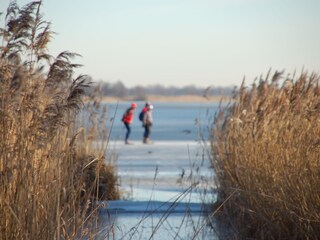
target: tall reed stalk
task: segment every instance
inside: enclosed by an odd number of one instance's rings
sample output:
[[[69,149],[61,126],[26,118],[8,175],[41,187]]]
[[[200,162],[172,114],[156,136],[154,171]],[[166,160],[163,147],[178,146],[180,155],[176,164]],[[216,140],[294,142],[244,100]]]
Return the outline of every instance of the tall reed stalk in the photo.
[[[88,231],[90,220],[94,215],[89,210],[89,202],[95,199],[98,193],[101,168],[105,167],[103,154],[83,149],[79,143],[78,131],[75,124],[76,117],[82,107],[82,97],[89,84],[87,76],[81,75],[73,79],[73,72],[79,65],[71,63],[71,59],[78,55],[67,51],[63,52],[54,58],[48,54],[47,47],[52,35],[50,28],[50,23],[45,21],[40,13],[41,1],[36,1],[19,8],[15,2],[10,3],[5,16],[5,27],[0,29],[0,38],[1,42],[0,53],[0,190],[0,239],[79,239],[83,237],[88,237]]]
[[[320,157],[320,98],[319,75],[303,73],[297,78],[283,78],[283,74],[276,72],[271,78],[261,79],[258,84],[254,83],[251,88],[246,88],[243,83],[236,95],[234,103],[220,110],[215,119],[212,146],[213,163],[218,183],[219,210],[217,216],[218,221],[224,229],[228,229],[228,239],[318,239],[320,235],[320,179],[319,175]]]

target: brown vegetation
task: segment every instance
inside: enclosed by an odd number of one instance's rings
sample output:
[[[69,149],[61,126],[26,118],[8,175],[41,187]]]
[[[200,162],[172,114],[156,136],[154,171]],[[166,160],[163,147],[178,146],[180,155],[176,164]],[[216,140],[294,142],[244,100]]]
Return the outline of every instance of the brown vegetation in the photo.
[[[228,96],[209,96],[207,97],[195,95],[185,95],[175,96],[155,95],[148,95],[144,97],[143,101],[158,102],[212,102],[229,101],[232,99]],[[137,101],[136,97],[132,96],[129,96],[124,98],[114,97],[102,97],[102,101],[111,103],[109,102],[133,101]]]
[[[78,131],[75,122],[77,116],[82,107],[82,96],[88,85],[87,77],[82,75],[73,79],[73,69],[79,65],[69,62],[76,54],[68,52],[63,52],[54,59],[47,52],[47,46],[52,34],[49,27],[49,23],[43,20],[40,13],[41,2],[33,2],[20,9],[14,2],[10,4],[6,17],[6,25],[4,29],[0,29],[0,37],[2,44],[0,51],[0,179],[0,239],[79,239],[85,236],[94,216],[94,209],[88,213],[89,203],[100,197],[104,199],[118,196],[114,189],[115,179],[112,168],[105,165],[104,152],[89,148],[90,144],[85,144],[80,141],[94,138],[96,134],[92,133],[87,137],[85,131]],[[112,196],[106,195],[106,189],[112,192]],[[102,185],[104,192],[99,193]]]
[[[119,80],[118,82],[112,83],[101,81],[97,83],[101,88],[101,94],[104,96],[119,98],[123,99],[126,98],[133,98],[136,100],[140,100],[144,101],[147,97],[151,96],[168,97],[191,96],[198,96],[200,97],[204,95],[207,97],[208,96],[218,97],[222,95],[227,96],[231,96],[234,90],[234,86],[224,87],[213,87],[215,86],[198,87],[194,85],[190,85],[181,87],[174,86],[166,87],[160,84],[152,85],[142,85],[131,87],[126,87],[124,83]]]
[[[320,105],[320,96],[319,75],[302,73],[298,79],[284,79],[282,87],[278,84],[282,80],[282,74],[276,72],[272,79],[260,80],[259,85],[253,84],[252,88],[241,87],[233,104],[221,110],[215,119],[215,127],[212,142],[213,163],[218,183],[218,223],[225,229],[229,229],[228,239],[318,239],[320,235],[320,180],[319,176],[320,156],[320,123],[319,119]]]

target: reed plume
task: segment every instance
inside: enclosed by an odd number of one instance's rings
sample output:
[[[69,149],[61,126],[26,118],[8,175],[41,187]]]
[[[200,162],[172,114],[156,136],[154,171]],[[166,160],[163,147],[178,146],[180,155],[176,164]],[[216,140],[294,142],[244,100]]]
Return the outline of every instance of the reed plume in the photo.
[[[215,119],[211,143],[213,160],[218,186],[218,200],[217,204],[220,208],[217,215],[218,222],[229,229],[228,239],[317,239],[320,234],[320,185],[319,176],[320,154],[319,141],[320,131],[319,112],[320,102],[319,75],[303,73],[297,78],[283,77],[283,72],[276,72],[272,77],[260,78],[259,83],[253,83],[252,87],[248,88],[243,84],[235,95],[235,101],[226,107],[221,108]]]
[[[85,145],[78,142],[87,140],[79,137],[81,131],[76,124],[76,120],[83,105],[83,96],[90,83],[89,77],[82,75],[74,78],[74,69],[81,65],[71,63],[71,59],[79,54],[64,51],[55,58],[48,53],[47,45],[50,41],[52,34],[49,22],[44,21],[40,12],[42,1],[34,1],[21,8],[14,2],[10,3],[5,16],[5,27],[0,30],[0,37],[2,44],[0,48],[0,181],[1,188],[0,203],[0,239],[77,239],[89,237],[87,229],[94,214],[89,203],[102,196],[106,199],[110,197],[106,191],[113,192],[115,180],[113,170],[105,164],[104,154],[91,149],[80,149]],[[112,181],[104,191],[99,193],[99,182],[105,171]]]

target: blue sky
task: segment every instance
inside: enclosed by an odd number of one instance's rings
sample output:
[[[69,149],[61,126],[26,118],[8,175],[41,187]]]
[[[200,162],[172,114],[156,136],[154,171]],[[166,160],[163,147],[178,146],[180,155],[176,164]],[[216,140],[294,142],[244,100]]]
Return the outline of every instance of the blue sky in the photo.
[[[84,65],[79,72],[92,76],[95,81],[102,80],[112,82],[120,80],[127,86],[161,84],[165,86],[183,86],[193,84],[197,86],[227,86],[240,85],[245,75],[247,84],[251,84],[256,76],[266,75],[270,67],[273,71],[285,69],[289,75],[296,71],[300,72],[303,67],[310,72],[320,72],[320,0],[174,0],[44,0],[42,10],[45,19],[52,22],[52,30],[57,33],[49,46],[51,54],[56,55],[61,51],[68,50],[81,54],[83,58],[77,58],[75,61]],[[0,11],[5,11],[10,0],[0,0]],[[30,1],[21,0],[16,2],[21,6]]]

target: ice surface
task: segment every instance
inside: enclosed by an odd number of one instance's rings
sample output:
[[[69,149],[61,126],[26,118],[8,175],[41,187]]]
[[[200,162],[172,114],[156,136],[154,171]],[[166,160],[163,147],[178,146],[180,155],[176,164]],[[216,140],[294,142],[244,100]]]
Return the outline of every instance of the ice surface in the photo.
[[[122,199],[117,201],[110,201],[105,203],[105,207],[101,207],[99,211],[102,229],[101,236],[105,235],[102,239],[149,239],[153,235],[152,239],[172,239],[214,239],[212,229],[205,227],[209,221],[206,216],[209,204],[214,201],[215,196],[211,191],[215,186],[213,180],[213,172],[211,168],[206,149],[197,141],[156,141],[152,144],[144,144],[139,141],[134,141],[132,145],[127,145],[120,141],[109,142],[109,149],[117,154],[116,162]]]
[[[132,145],[126,145],[121,142],[112,142],[114,148],[118,154],[117,167],[120,186],[120,190],[124,193],[124,197],[136,201],[144,201],[149,200],[166,202],[171,201],[177,196],[190,194],[190,196],[186,196],[180,201],[189,202],[203,202],[201,192],[210,191],[214,186],[212,178],[213,174],[207,154],[207,149],[204,149],[202,144],[194,141],[159,141],[152,144],[144,144],[135,140]]]

